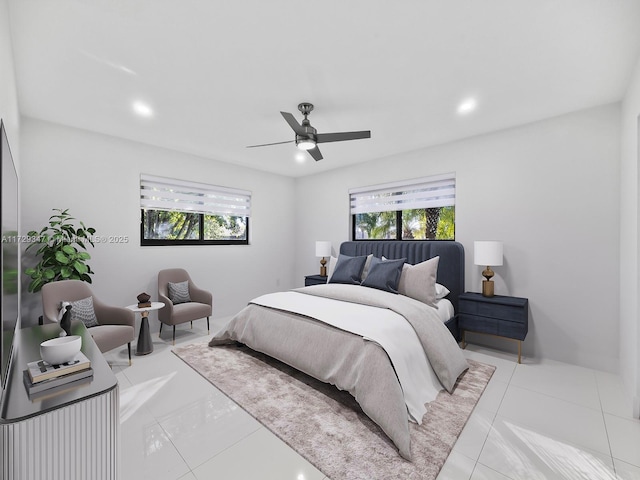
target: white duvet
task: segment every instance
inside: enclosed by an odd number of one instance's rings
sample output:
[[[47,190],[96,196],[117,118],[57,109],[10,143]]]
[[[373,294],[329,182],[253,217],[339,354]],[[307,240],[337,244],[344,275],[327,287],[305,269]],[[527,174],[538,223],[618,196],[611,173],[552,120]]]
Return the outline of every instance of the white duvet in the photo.
[[[279,292],[266,295],[253,299],[251,303],[275,309],[289,311],[315,319],[339,329],[358,335],[365,341],[372,341],[381,346],[387,353],[395,370],[402,389],[409,416],[412,421],[420,423],[426,411],[425,404],[434,400],[442,387],[426,355],[423,347],[414,329],[405,318],[392,310],[354,303],[337,302],[328,298],[309,295],[301,295],[295,292]]]

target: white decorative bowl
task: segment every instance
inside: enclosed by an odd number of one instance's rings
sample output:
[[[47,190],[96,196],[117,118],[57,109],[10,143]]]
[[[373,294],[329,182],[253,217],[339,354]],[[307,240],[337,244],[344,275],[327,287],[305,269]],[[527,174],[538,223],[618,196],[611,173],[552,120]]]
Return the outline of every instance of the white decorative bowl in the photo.
[[[78,335],[71,335],[73,336],[58,337],[41,343],[40,350],[41,358],[50,365],[58,365],[72,360],[81,349],[82,341],[81,337]]]

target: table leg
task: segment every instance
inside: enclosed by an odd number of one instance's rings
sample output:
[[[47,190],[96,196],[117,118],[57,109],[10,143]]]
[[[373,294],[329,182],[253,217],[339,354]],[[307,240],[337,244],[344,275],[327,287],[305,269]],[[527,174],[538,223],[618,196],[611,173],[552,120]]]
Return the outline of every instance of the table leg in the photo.
[[[153,344],[151,338],[148,320],[149,311],[146,311],[141,314],[142,315],[140,329],[138,338],[136,351],[136,355],[145,355],[149,354],[153,352]]]
[[[521,364],[521,344],[522,342],[518,340],[518,364]]]

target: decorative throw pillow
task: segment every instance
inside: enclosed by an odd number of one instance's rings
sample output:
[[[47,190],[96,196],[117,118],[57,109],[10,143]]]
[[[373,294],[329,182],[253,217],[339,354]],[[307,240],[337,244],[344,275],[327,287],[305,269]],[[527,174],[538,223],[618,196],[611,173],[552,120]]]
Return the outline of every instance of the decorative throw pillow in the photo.
[[[332,276],[329,280],[329,283],[360,284],[362,274],[367,257],[363,256],[352,257],[340,254]]]
[[[191,302],[189,291],[188,281],[185,281],[176,283],[168,282],[168,295],[173,304],[178,304]]]
[[[367,276],[362,283],[362,286],[374,288],[398,294],[398,285],[401,274],[406,258],[394,260],[383,260],[373,256],[369,272]]]
[[[435,306],[436,298],[436,282],[439,257],[435,257],[415,265],[404,264],[398,287],[398,292],[427,304],[431,306]]]
[[[329,260],[328,273],[327,272],[328,278],[328,282],[329,284],[337,263],[337,258],[332,256]],[[369,254],[365,263],[361,277],[363,281],[367,276],[371,261],[373,257],[373,254]]]
[[[68,302],[71,305],[71,320],[81,320],[87,328],[90,328],[99,325],[94,309],[93,300],[91,296],[90,297],[72,302]],[[68,303],[63,301],[63,304]]]

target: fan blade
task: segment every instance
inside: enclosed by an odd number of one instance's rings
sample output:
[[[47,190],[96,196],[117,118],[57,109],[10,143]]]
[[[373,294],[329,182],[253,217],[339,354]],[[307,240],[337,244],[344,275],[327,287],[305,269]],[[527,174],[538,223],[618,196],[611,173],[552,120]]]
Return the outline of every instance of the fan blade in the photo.
[[[303,127],[297,121],[294,116],[290,113],[280,111],[281,114],[295,133],[306,137],[307,133]]]
[[[248,146],[245,148],[252,148],[259,147],[276,145],[283,144],[291,143],[295,142],[295,140],[292,140],[288,141],[278,142],[265,144],[253,145]]]
[[[361,139],[366,139],[371,137],[371,131],[357,131],[355,132],[341,132],[337,133],[317,134],[316,137],[316,143],[322,143],[342,141]]]
[[[317,161],[323,159],[323,157],[320,151],[317,146],[314,148],[306,151]]]

